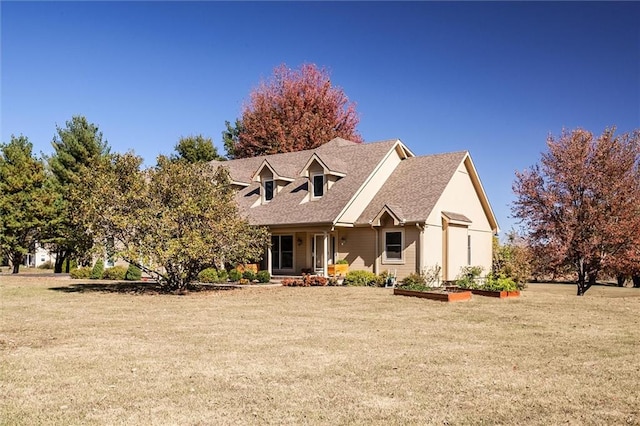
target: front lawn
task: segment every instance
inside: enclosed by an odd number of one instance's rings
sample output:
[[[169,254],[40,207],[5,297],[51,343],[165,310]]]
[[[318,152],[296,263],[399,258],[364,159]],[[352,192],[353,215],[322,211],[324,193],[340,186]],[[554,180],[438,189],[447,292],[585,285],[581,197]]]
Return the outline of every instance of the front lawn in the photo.
[[[441,424],[579,424],[638,424],[640,420],[640,356],[640,289],[593,287],[585,297],[575,297],[575,285],[530,285],[519,298],[504,300],[474,296],[470,301],[454,304],[394,296],[391,289],[354,287],[256,288],[176,295],[136,294],[77,286],[78,282],[62,278],[0,275],[1,424]]]

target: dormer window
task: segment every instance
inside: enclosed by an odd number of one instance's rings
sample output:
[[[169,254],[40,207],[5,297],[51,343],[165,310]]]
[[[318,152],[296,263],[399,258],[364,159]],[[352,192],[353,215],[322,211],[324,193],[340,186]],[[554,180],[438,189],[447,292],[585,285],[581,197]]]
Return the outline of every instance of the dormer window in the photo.
[[[319,198],[323,196],[324,194],[324,185],[325,179],[323,174],[316,174],[312,175],[312,193],[314,198]]]
[[[263,186],[263,193],[264,201],[267,202],[273,199],[274,195],[274,189],[275,189],[273,180],[265,180]]]

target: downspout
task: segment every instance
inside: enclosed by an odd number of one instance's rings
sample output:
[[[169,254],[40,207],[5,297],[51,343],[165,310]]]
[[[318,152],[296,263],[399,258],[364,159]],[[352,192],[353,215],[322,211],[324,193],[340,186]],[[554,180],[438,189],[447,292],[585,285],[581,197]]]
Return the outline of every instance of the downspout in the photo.
[[[375,235],[375,255],[373,268],[373,272],[377,275],[379,272],[379,268],[378,264],[379,258],[379,237],[377,229],[375,228],[373,224],[370,224],[372,230],[374,231]]]

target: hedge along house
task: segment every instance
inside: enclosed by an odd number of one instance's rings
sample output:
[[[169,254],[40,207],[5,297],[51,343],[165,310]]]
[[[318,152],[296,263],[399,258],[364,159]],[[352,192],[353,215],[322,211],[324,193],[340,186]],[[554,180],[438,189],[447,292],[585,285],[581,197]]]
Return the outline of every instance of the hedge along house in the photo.
[[[490,270],[492,257],[492,237],[499,231],[496,220],[468,151],[416,157],[399,139],[363,144],[337,138],[315,149],[219,162],[213,161],[212,166],[227,168],[237,192],[236,197],[240,211],[252,224],[267,226],[271,234],[271,246],[266,252],[261,267],[276,275],[296,275],[308,271],[328,276],[328,265],[345,258],[351,270],[367,270],[377,273],[385,271],[396,273],[399,278],[437,266],[442,267],[442,280],[454,280],[464,265],[480,265]]]

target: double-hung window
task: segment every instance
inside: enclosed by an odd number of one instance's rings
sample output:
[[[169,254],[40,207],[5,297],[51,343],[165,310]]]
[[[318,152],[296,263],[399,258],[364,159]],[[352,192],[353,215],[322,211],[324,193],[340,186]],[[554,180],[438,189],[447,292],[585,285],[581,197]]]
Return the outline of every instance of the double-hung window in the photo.
[[[390,263],[402,263],[404,259],[403,258],[403,231],[384,231],[384,261]]]

